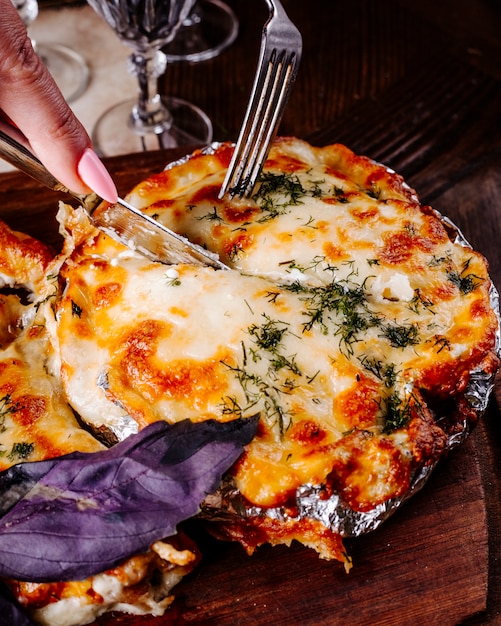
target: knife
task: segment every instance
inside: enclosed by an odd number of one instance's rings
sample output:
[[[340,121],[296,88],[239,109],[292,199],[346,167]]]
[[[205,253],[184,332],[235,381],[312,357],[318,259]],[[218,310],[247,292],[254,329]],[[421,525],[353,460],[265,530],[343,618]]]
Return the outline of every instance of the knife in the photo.
[[[220,261],[218,255],[210,252],[161,224],[121,198],[113,205],[109,205],[94,193],[83,195],[77,194],[68,189],[49,172],[41,162],[31,151],[24,135],[16,129],[0,121],[0,157],[52,190],[66,193],[79,202],[87,211],[94,226],[121,243],[151,259],[166,264],[182,263],[211,266],[217,269],[230,269]]]

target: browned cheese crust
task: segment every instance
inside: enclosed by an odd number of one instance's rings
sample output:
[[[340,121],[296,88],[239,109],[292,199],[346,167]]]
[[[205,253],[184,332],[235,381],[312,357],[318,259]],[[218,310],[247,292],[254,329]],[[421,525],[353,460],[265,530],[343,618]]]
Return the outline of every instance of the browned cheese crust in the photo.
[[[18,462],[44,460],[77,451],[92,452],[104,449],[104,445],[82,427],[68,403],[61,381],[58,356],[53,350],[48,329],[55,321],[54,307],[58,293],[57,273],[60,262],[44,244],[11,229],[0,220],[0,262],[1,282],[9,288],[0,297],[0,471]],[[112,610],[122,610],[127,612],[162,614],[173,599],[169,590],[194,568],[199,558],[198,551],[191,540],[183,536],[159,542],[147,553],[131,557],[115,569],[81,581],[39,583],[5,580],[15,596],[37,622],[49,626],[87,623],[100,614]]]
[[[234,269],[227,271],[183,265],[168,268],[151,262],[90,229],[83,238],[69,225],[76,246],[61,271],[65,294],[58,300],[56,337],[64,389],[73,408],[95,429],[111,429],[117,437],[159,419],[227,420],[260,413],[259,433],[231,472],[247,513],[224,524],[224,531],[242,542],[249,551],[264,542],[289,543],[293,538],[316,549],[323,557],[346,560],[340,536],[315,520],[295,517],[297,489],[306,484],[319,485],[326,498],[337,493],[346,507],[362,513],[407,493],[415,472],[432,465],[447,451],[449,436],[473,424],[478,415],[464,395],[474,370],[490,375],[497,369],[496,343],[498,320],[490,299],[491,284],[485,258],[455,240],[455,234],[432,208],[423,206],[400,176],[338,144],[318,149],[291,137],[276,140],[252,199],[217,198],[233,148],[225,143],[208,154],[201,152],[137,185],[127,199],[161,222],[217,254]],[[279,507],[288,512],[285,520],[275,521],[266,513]]]

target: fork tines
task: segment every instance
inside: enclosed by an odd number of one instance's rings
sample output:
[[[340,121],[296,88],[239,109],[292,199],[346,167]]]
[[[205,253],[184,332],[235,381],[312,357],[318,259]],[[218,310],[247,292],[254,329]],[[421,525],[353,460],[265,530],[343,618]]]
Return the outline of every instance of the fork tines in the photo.
[[[230,196],[248,197],[251,195],[269,151],[272,140],[275,136],[294,82],[301,56],[302,40],[298,29],[292,24],[278,0],[266,0],[274,12],[264,28],[258,67],[249,103],[246,112],[243,124],[219,197],[229,192]]]

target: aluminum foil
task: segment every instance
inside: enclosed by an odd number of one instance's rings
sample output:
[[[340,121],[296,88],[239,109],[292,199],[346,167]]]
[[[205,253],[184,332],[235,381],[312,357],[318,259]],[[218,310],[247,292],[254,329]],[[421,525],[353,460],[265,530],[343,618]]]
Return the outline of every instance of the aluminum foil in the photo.
[[[188,154],[174,161],[170,162],[165,166],[164,171],[170,170],[174,167],[181,165],[187,162],[192,158],[193,154]],[[220,142],[214,142],[204,147],[200,148],[200,152],[203,154],[214,154],[219,147],[224,144]]]

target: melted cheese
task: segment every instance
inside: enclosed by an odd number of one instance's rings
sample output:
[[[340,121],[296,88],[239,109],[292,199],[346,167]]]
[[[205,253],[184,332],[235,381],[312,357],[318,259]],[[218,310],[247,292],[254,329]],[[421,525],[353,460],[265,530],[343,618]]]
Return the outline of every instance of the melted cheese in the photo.
[[[103,446],[76,422],[73,411],[96,433],[120,439],[156,420],[228,420],[260,414],[258,434],[226,477],[240,494],[241,514],[218,524],[218,533],[239,540],[250,554],[260,543],[287,544],[296,539],[325,557],[347,560],[340,536],[319,518],[296,515],[296,495],[305,485],[321,491],[322,498],[339,497],[342,505],[363,513],[407,493],[413,473],[437,461],[447,448],[449,434],[477,416],[465,395],[473,370],[492,374],[497,366],[496,346],[497,316],[490,303],[490,282],[483,256],[452,240],[441,219],[419,201],[398,175],[338,145],[318,149],[295,139],[276,140],[255,193],[250,200],[217,198],[233,148],[225,143],[210,154],[200,152],[139,184],[127,199],[174,230],[215,252],[233,269],[226,271],[183,265],[167,267],[148,260],[96,231],[83,211],[61,206],[59,218],[66,244],[57,259],[43,245],[0,224],[0,279],[4,285],[27,287],[32,303],[25,306],[15,294],[0,296],[0,462],[5,467],[23,457],[33,460],[76,450],[98,450]],[[169,589],[197,563],[193,545],[156,543],[148,554],[132,557],[120,567],[83,581],[47,585],[9,581],[14,594],[42,624],[83,624],[107,610],[160,614],[170,602]],[[444,404],[454,405],[446,420],[438,422]],[[161,589],[154,589],[152,571],[160,571]]]
[[[60,363],[51,346],[48,330],[55,321],[52,307],[57,291],[52,272],[59,266],[43,245],[12,231],[0,221],[0,240],[4,245],[0,255],[4,283],[15,288],[30,288],[30,304],[22,304],[19,296],[14,294],[0,295],[0,471],[18,462],[43,460],[76,451],[92,452],[104,449],[103,445],[87,431],[82,429],[67,401],[60,379]],[[167,543],[158,542],[149,553],[128,559],[115,569],[81,581],[60,582],[51,584],[7,581],[17,599],[38,623],[48,626],[74,626],[91,622],[106,611],[117,610],[131,613],[161,615],[173,599],[169,592],[195,565],[196,553],[192,543],[179,544],[179,540]],[[185,545],[185,549],[178,550],[174,545]],[[23,268],[23,254],[27,260]]]
[[[189,550],[178,550],[169,544],[165,544],[164,554],[160,557],[154,552],[131,557],[121,566],[82,581],[47,583],[10,582],[10,587],[22,605],[26,607],[36,622],[48,626],[78,626],[91,623],[99,616],[110,611],[117,611],[137,615],[162,615],[175,598],[169,592],[193,567],[197,557]]]
[[[399,176],[338,145],[317,149],[295,139],[276,141],[255,194],[250,200],[217,199],[231,148],[224,145],[208,156],[200,153],[137,186],[127,199],[161,222],[220,255],[234,270],[226,271],[183,265],[167,268],[127,251],[101,234],[84,238],[60,271],[66,288],[58,304],[57,343],[66,393],[75,410],[95,428],[110,427],[118,437],[157,419],[225,420],[260,414],[260,432],[232,471],[243,501],[262,510],[293,504],[296,491],[304,484],[324,485],[326,493],[335,492],[354,510],[365,511],[407,492],[415,467],[435,462],[447,447],[445,432],[434,422],[435,401],[461,395],[473,368],[492,372],[498,364],[494,353],[497,318],[489,303],[490,283],[484,258],[469,248],[452,241],[434,211],[423,207]]]
[[[6,247],[2,251],[3,258],[9,261],[2,264],[6,270],[5,280],[10,286],[23,288],[32,285],[31,300],[36,300],[31,304],[23,304],[16,294],[1,296],[0,321],[3,336],[0,351],[0,469],[4,469],[16,462],[26,460],[33,461],[62,455],[77,450],[87,452],[100,450],[104,447],[79,425],[67,401],[60,381],[59,364],[50,344],[46,321],[48,316],[54,318],[51,306],[55,300],[56,289],[52,279],[44,280],[42,272],[48,272],[52,258],[41,244],[37,246],[32,240],[12,231],[0,222],[0,238]],[[23,253],[28,258],[27,267],[20,268]],[[44,262],[40,267],[42,256],[32,251],[42,251]],[[28,272],[34,259],[34,272]]]
[[[138,258],[122,260],[121,298],[96,309],[95,294],[105,284],[106,262],[103,256],[98,262],[83,249],[81,263],[73,255],[64,296],[58,306],[58,333],[64,384],[75,410],[93,425],[114,427],[126,415],[133,418],[139,428],[159,418],[173,422],[187,417],[195,421],[211,418],[221,420],[261,413],[263,433],[249,448],[245,462],[255,459],[252,467],[237,474],[243,495],[256,505],[272,506],[283,502],[306,480],[322,481],[332,467],[331,448],[355,427],[379,432],[381,398],[386,395],[384,384],[363,373],[343,352],[337,334],[325,334],[322,324],[305,330],[305,306],[302,295],[277,286],[263,278],[188,266],[178,266],[175,280],[166,275],[165,268]],[[110,274],[116,273],[116,264],[109,262]],[[106,243],[93,244],[94,252]]]

